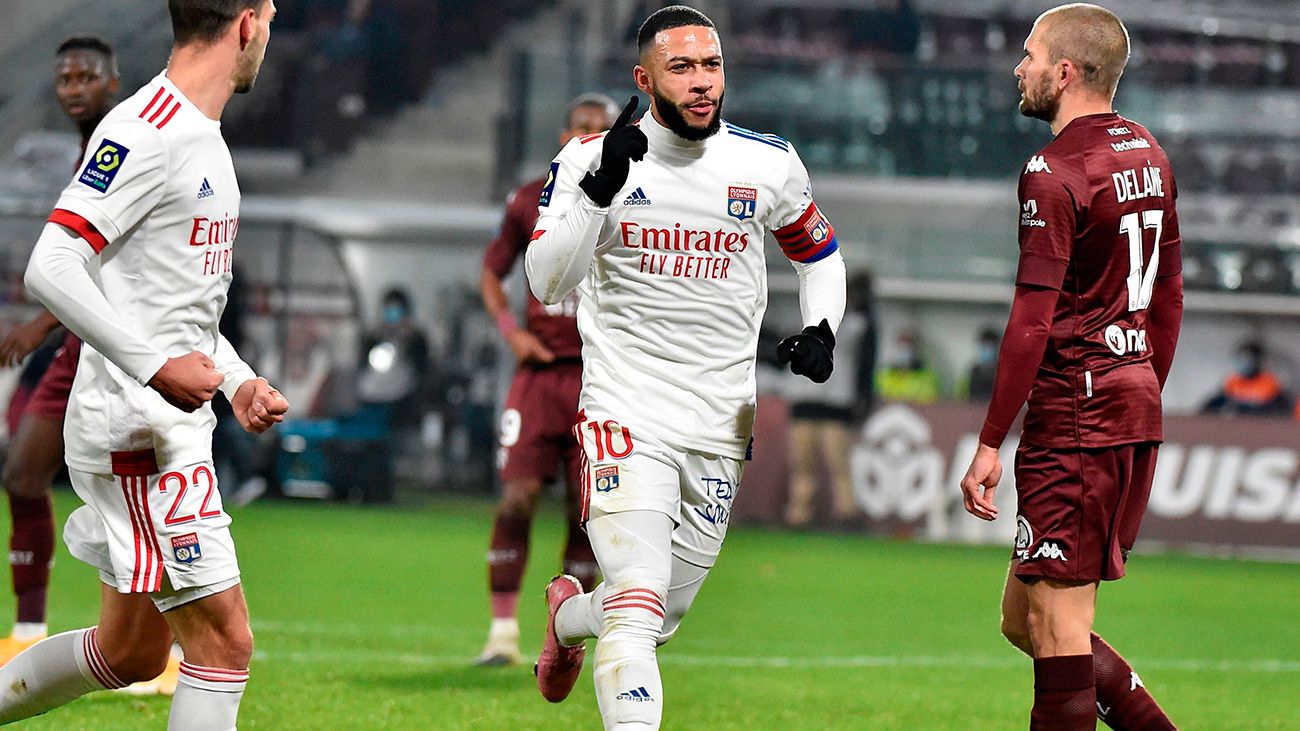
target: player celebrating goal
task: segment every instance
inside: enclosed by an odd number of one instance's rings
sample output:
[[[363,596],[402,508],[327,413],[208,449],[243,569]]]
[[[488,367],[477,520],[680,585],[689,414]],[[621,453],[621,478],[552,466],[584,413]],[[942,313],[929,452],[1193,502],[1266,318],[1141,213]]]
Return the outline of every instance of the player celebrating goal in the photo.
[[[569,434],[581,384],[581,341],[575,320],[576,296],[546,307],[532,295],[528,298],[526,327],[520,328],[511,312],[502,281],[528,246],[538,215],[538,200],[549,179],[539,179],[519,187],[509,199],[500,232],[486,249],[480,288],[485,306],[519,363],[502,414],[500,433],[502,494],[494,523],[488,559],[492,622],[487,644],[476,662],[481,665],[512,665],[521,661],[517,609],[520,586],[527,561],[532,520],[543,484],[554,477],[559,466],[565,479],[568,534],[563,557],[563,572],[576,577],[588,591],[595,584],[596,566],[588,539],[581,527],[581,497],[579,485],[579,449]],[[559,144],[567,144],[570,139],[607,130],[618,110],[613,101],[602,95],[586,94],[571,101]]]
[[[167,69],[111,112],[97,128],[82,167],[63,193],[33,252],[25,282],[57,318],[85,341],[65,423],[66,454],[72,485],[85,504],[70,516],[64,535],[71,553],[100,570],[101,617],[97,627],[63,633],[37,643],[0,669],[0,724],[37,715],[89,692],[153,678],[166,662],[173,633],[186,655],[170,714],[170,730],[233,730],[248,671],[252,640],[233,545],[212,464],[211,437],[215,420],[208,402],[221,387],[246,430],[263,431],[284,418],[289,404],[241,360],[217,328],[227,295],[240,198],[231,158],[220,132],[219,117],[233,93],[251,90],[264,55],[275,10],[273,0],[169,0],[175,42]]]
[[[675,631],[719,554],[751,439],[755,410],[755,355],[758,329],[767,303],[763,230],[770,229],[799,274],[804,331],[781,342],[780,355],[796,372],[822,383],[831,373],[834,332],[845,310],[845,269],[832,228],[814,204],[806,170],[788,141],[727,124],[720,116],[725,86],[720,38],[705,14],[674,5],[650,15],[639,31],[640,62],[633,71],[637,88],[651,96],[650,113],[629,125],[639,101],[634,96],[608,133],[573,139],[552,164],[552,183],[541,193],[539,219],[526,258],[529,285],[542,302],[557,303],[576,287],[581,293],[577,320],[584,344],[581,410],[574,431],[583,448],[587,530],[605,582],[586,594],[572,577],[558,576],[548,587],[548,631],[536,670],[542,696],[556,702],[569,695],[583,661],[585,639],[595,636],[595,693],[606,730],[659,729],[664,697],[655,652]]]
[[[1127,663],[1106,641],[1091,632],[1099,581],[1121,579],[1148,500],[1162,429],[1160,395],[1173,359],[1182,315],[1182,282],[1175,182],[1167,157],[1146,128],[1113,112],[1112,99],[1130,52],[1127,30],[1115,15],[1095,5],[1071,3],[1040,15],[1025,44],[1025,57],[1015,69],[1022,93],[1021,113],[1048,122],[1056,138],[1029,161],[1020,178],[1019,262],[1014,300],[999,359],[995,389],[974,459],[961,484],[967,511],[987,521],[997,517],[993,499],[1002,471],[997,451],[1027,397],[1029,404],[1015,466],[1018,507],[1016,546],[1002,601],[1002,632],[1017,647],[1034,658],[1035,693],[1029,728],[1039,731],[1095,729],[1097,717],[1120,731],[1156,731],[1175,728]]]

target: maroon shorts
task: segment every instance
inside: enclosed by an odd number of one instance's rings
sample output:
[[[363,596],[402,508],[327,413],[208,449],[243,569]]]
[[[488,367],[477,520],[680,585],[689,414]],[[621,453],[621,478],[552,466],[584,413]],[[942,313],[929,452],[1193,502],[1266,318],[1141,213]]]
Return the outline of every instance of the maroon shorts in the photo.
[[[1135,542],[1151,489],[1159,444],[1144,443],[1094,449],[1058,450],[1021,443],[1016,453],[1015,474],[1018,497],[1017,531],[1013,558],[1018,562],[1014,574],[1022,580],[1041,578],[1084,582],[1119,579],[1124,575],[1127,556]]]
[[[515,374],[503,411],[499,433],[501,480],[534,479],[551,481],[561,472],[571,485],[576,485],[580,461],[580,450],[572,431],[577,411],[582,379],[582,363],[574,361],[540,367],[521,367]]]
[[[82,341],[72,333],[68,333],[61,347],[38,383],[26,407],[25,413],[39,418],[64,419],[78,364]]]

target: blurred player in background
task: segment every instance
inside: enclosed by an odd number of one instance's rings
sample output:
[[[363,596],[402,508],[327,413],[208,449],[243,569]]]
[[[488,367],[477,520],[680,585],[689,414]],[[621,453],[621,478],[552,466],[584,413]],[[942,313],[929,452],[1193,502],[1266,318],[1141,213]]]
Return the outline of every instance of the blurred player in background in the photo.
[[[94,690],[117,688],[156,676],[166,662],[174,635],[186,654],[170,713],[169,729],[199,731],[234,729],[253,647],[235,554],[212,463],[213,395],[221,387],[246,430],[262,432],[283,419],[289,404],[243,361],[217,329],[229,286],[240,195],[229,152],[220,132],[220,116],[233,93],[251,90],[269,40],[274,0],[169,0],[175,42],[167,69],[107,115],[96,129],[81,170],[64,191],[32,254],[24,282],[57,318],[86,341],[68,409],[65,430],[69,476],[84,505],[72,513],[63,533],[71,554],[97,568],[102,584],[99,626],[54,635],[30,647],[0,669],[0,724],[38,715]]]
[[[652,97],[651,112],[630,124],[639,100],[634,96],[608,133],[572,139],[551,165],[552,181],[540,194],[541,215],[526,255],[528,282],[540,301],[555,304],[579,287],[578,324],[584,342],[581,410],[573,431],[583,447],[584,518],[605,582],[587,594],[573,577],[560,575],[548,587],[549,627],[536,670],[542,696],[556,702],[568,696],[581,668],[586,638],[598,637],[593,680],[605,729],[659,729],[664,701],[655,648],[671,638],[719,554],[755,423],[755,346],[767,299],[764,232],[770,230],[799,274],[803,332],[781,341],[777,356],[795,372],[822,383],[831,375],[834,332],[845,309],[845,268],[833,230],[814,204],[806,170],[788,141],[726,124],[720,117],[725,87],[721,43],[711,20],[694,9],[673,5],[649,16],[638,34],[640,61],[633,73],[638,88]]]
[[[1051,9],[1039,17],[1025,44],[1025,57],[1014,70],[1022,92],[1021,113],[1048,122],[1056,139],[1030,159],[1020,178],[1019,265],[1012,309],[1000,351],[994,393],[973,461],[961,484],[967,511],[987,521],[995,518],[994,494],[1002,473],[998,450],[1027,397],[1029,403],[1015,465],[1018,511],[1014,557],[1002,602],[1002,632],[1014,645],[1034,658],[1035,692],[1029,727],[1036,731],[1075,731],[1095,728],[1098,717],[1117,731],[1151,731],[1175,728],[1125,660],[1092,630],[1099,581],[1121,579],[1147,503],[1162,433],[1161,391],[1170,370],[1181,323],[1183,292],[1175,181],[1166,155],[1146,128],[1113,112],[1113,96],[1129,55],[1129,34],[1117,16],[1095,5],[1073,4]]]
[[[481,665],[511,665],[521,662],[517,609],[519,592],[527,561],[532,520],[542,486],[561,474],[565,477],[568,535],[563,557],[563,572],[578,578],[586,591],[594,587],[597,570],[589,542],[581,526],[580,454],[571,432],[580,389],[582,341],[576,326],[577,292],[552,305],[544,305],[529,292],[525,327],[521,327],[512,313],[502,282],[529,244],[538,215],[538,197],[551,180],[544,178],[522,185],[510,195],[500,232],[485,253],[480,285],[485,306],[515,356],[518,365],[501,419],[500,435],[502,495],[498,505],[488,558],[492,621],[486,646],[476,662]],[[560,134],[561,147],[571,139],[607,130],[619,108],[604,95],[591,94],[578,97],[568,107],[565,127]]]
[[[0,665],[47,635],[46,604],[55,537],[51,484],[63,463],[63,422],[81,348],[80,338],[68,331],[54,357],[22,403],[11,404],[10,440],[1,479],[8,496],[12,526],[9,557],[17,606],[16,622],[10,636],[0,640]],[[80,132],[82,157],[94,131],[109,110],[120,85],[114,51],[106,41],[93,36],[71,37],[58,46],[54,88],[60,107]],[[45,309],[33,319],[9,332],[0,343],[0,366],[15,366],[39,347],[61,323]]]

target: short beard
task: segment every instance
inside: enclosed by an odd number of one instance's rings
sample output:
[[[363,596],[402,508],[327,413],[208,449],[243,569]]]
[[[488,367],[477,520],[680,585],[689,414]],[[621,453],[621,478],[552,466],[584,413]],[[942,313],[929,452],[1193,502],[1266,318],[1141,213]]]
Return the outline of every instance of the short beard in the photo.
[[[1031,89],[1027,84],[1019,109],[1022,115],[1052,123],[1059,113],[1060,97],[1051,95],[1051,77],[1044,75],[1036,89]]]
[[[720,95],[716,101],[713,116],[708,125],[702,128],[693,127],[686,120],[678,105],[656,92],[652,93],[653,106],[668,129],[678,136],[689,141],[702,141],[716,134],[720,129],[722,119],[721,115],[724,95]]]

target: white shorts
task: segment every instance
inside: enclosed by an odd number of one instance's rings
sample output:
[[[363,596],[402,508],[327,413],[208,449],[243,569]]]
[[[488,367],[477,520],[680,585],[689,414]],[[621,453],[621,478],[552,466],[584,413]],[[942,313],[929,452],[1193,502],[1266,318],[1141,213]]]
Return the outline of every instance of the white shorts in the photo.
[[[85,505],[75,510],[65,525],[64,540],[73,556],[99,569],[101,580],[122,593],[149,593],[162,611],[236,585],[240,575],[229,527],[230,517],[224,511],[212,462],[146,476],[98,474],[69,469],[72,486]]]
[[[575,428],[582,450],[583,521],[606,514],[643,510],[661,512],[674,520],[673,555],[703,568],[712,568],[718,556],[728,527],[733,500],[743,472],[744,462],[733,458],[670,447],[646,435],[633,435],[611,419],[579,421]]]

